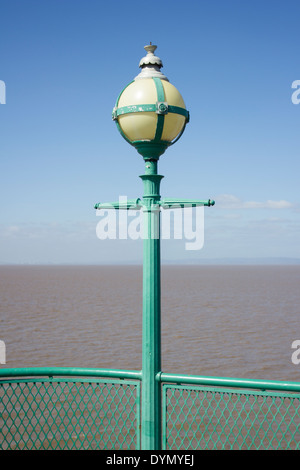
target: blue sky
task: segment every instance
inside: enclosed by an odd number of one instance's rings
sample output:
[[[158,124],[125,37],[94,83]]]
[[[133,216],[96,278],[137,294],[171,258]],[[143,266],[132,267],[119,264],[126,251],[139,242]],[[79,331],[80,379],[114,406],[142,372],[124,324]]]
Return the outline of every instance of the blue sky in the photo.
[[[216,206],[205,209],[205,242],[200,251],[185,251],[182,241],[167,240],[162,242],[162,260],[196,262],[214,259],[300,258],[300,227],[299,150],[300,106],[292,103],[292,83],[300,78],[299,43],[299,2],[294,0],[214,1],[130,1],[103,2],[99,0],[1,0],[0,60],[0,79],[6,84],[6,104],[0,104],[1,205],[0,214],[0,263],[111,263],[142,262],[141,241],[125,240],[99,240],[96,235],[97,217],[93,207],[96,202],[117,200],[121,194],[131,198],[141,197],[143,189],[139,176],[144,170],[142,157],[122,139],[111,119],[111,112],[119,93],[139,72],[138,64],[145,51],[143,47],[151,41],[158,46],[156,53],[164,63],[163,71],[180,91],[192,117],[182,138],[160,158],[159,170],[164,177],[161,188],[162,197],[215,199]]]

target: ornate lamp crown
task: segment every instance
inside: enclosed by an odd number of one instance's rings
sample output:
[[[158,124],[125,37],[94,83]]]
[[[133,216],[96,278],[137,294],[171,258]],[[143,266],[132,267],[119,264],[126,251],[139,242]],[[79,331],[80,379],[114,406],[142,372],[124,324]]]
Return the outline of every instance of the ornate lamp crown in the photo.
[[[189,115],[182,97],[178,90],[170,83],[168,79],[160,70],[163,65],[161,59],[154,54],[157,46],[151,44],[144,47],[148,54],[140,60],[139,66],[142,69],[139,75],[123,89],[118,98],[112,114],[113,119],[116,123],[119,131],[126,141],[133,145],[144,158],[158,159],[170,145],[173,145],[181,136],[189,119]]]

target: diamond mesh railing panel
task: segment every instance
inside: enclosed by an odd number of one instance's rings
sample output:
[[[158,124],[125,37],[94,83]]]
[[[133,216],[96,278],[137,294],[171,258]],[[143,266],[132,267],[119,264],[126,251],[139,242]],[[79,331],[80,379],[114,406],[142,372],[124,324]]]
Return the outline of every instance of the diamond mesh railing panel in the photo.
[[[0,382],[0,449],[139,449],[140,407],[140,383],[136,381],[121,380],[61,379],[17,379]]]
[[[74,375],[75,369],[47,369],[24,370],[24,376],[19,375],[21,369],[10,369],[10,375],[3,370],[0,375],[5,378],[0,380],[0,449],[111,449],[115,450],[140,449],[140,400],[141,374],[133,371],[99,370],[81,370]],[[177,376],[173,374],[162,374],[162,419],[163,449],[177,450],[212,449],[300,449],[300,383],[287,383],[233,379],[211,378],[196,376]],[[39,377],[32,377],[32,372]]]
[[[257,450],[270,449],[300,449],[300,393],[278,393],[271,391],[251,391],[204,387],[173,385],[163,385],[163,391],[164,407],[163,411],[164,429],[164,449],[182,449],[187,450],[206,449],[210,450],[231,449],[253,449]]]

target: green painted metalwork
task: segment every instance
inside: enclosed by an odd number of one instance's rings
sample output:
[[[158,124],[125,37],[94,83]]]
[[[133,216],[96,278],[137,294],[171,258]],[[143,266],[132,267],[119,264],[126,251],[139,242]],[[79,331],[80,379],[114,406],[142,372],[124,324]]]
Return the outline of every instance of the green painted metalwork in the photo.
[[[180,208],[186,207],[207,206],[213,206],[215,203],[215,201],[208,199],[210,200],[195,200],[185,199],[165,198],[161,201],[160,202],[160,206],[166,209],[167,208],[182,207]]]
[[[142,141],[134,141],[130,143],[135,147],[135,148],[138,152],[138,153],[144,157],[144,159],[158,160],[159,158],[166,150],[171,144],[170,142],[161,140],[159,141],[148,141],[144,140]]]
[[[300,392],[300,382],[282,381],[259,380],[239,378],[221,377],[200,376],[190,375],[171,374],[162,372],[157,378],[158,381],[179,384],[183,383],[188,384],[211,386],[242,388],[249,388],[263,390],[273,390],[287,392]]]
[[[144,142],[139,152],[143,155],[145,162],[145,172],[141,177],[144,187],[144,194],[142,200],[138,199],[130,200],[122,204],[118,202],[112,203],[99,203],[95,205],[95,209],[107,209],[112,208],[117,209],[142,208],[144,220],[143,253],[143,322],[142,345],[142,406],[141,429],[141,441],[143,450],[161,450],[161,385],[157,378],[161,372],[161,303],[160,258],[160,217],[161,207],[165,208],[186,205],[213,205],[214,201],[167,199],[160,201],[160,183],[163,177],[157,173],[158,161],[162,144],[160,140],[157,144],[158,151],[153,150],[153,142]],[[159,99],[164,99],[163,89],[159,80],[157,86]]]
[[[21,449],[83,449],[139,450],[143,439],[140,423],[141,401],[140,387],[142,379],[146,381],[142,371],[128,371],[109,369],[62,368],[39,367],[33,368],[0,369],[0,450]],[[290,382],[195,376],[163,373],[159,371],[155,376],[155,382],[162,392],[162,401],[158,400],[163,409],[158,412],[162,420],[162,450],[226,449],[233,450],[291,449],[300,450],[300,382]],[[154,428],[150,419],[148,429]],[[150,337],[149,344],[153,343]]]
[[[161,450],[161,390],[160,383],[156,381],[156,376],[161,370],[161,299],[160,260],[160,209],[159,205],[160,195],[160,183],[163,176],[157,174],[157,160],[146,160],[145,174],[141,176],[144,186],[143,206],[144,220],[143,259],[143,337],[142,360],[142,425],[141,436],[142,450]]]
[[[99,210],[104,209],[134,210],[138,210],[141,209],[142,205],[142,201],[138,198],[136,199],[132,199],[125,201],[120,201],[108,203],[95,203],[94,208]]]
[[[165,103],[165,95],[163,86],[161,80],[157,78],[153,78],[156,87],[157,97],[157,123],[156,131],[154,139],[154,141],[160,141],[162,136],[164,125],[165,117],[168,107],[167,103]]]
[[[113,109],[113,115],[112,113],[113,120],[115,120],[120,116],[127,114],[141,112],[156,112],[157,110],[157,105],[155,104],[140,104],[142,105],[137,105],[125,106]]]
[[[216,202],[212,200],[199,200],[179,199],[175,199],[165,198],[158,202],[159,206],[165,209],[178,207],[182,208],[186,207],[207,206],[213,206]],[[125,201],[121,201],[101,203],[95,203],[94,208],[99,210],[104,209],[134,210],[138,210],[143,207],[143,203],[141,199],[137,198],[138,199],[130,199]]]
[[[126,141],[131,145],[132,145],[132,143],[123,132],[119,124],[116,113],[117,113],[118,105],[120,98],[125,89],[132,83],[134,82],[132,80],[130,83],[125,86],[121,92],[120,92],[116,101],[115,107],[113,109],[112,114],[112,118],[115,122],[118,130],[119,132]]]
[[[168,103],[160,101],[157,101],[156,104],[146,104],[127,106],[122,107],[118,108],[114,108],[112,114],[113,120],[116,120],[120,116],[126,114],[144,112],[153,112],[164,115],[168,113],[178,114],[184,116],[187,120],[189,117],[189,112],[184,108],[176,106],[168,105]]]
[[[215,450],[265,450],[300,449],[300,383],[290,383],[204,377],[183,376],[166,374],[161,374],[161,381],[167,380],[174,383],[163,385],[163,450],[170,450],[178,449],[191,450],[204,449]],[[189,385],[178,384],[188,382]],[[206,385],[196,385],[201,383]]]
[[[38,450],[129,449],[140,449],[140,372],[109,370],[102,370],[67,368],[34,368],[32,369],[7,369],[1,370],[0,391],[0,449],[4,450],[25,449]]]
[[[102,369],[91,368],[69,367],[31,367],[27,368],[6,368],[0,369],[0,378],[13,377],[29,377],[42,376],[49,377],[54,376],[58,377],[62,376],[67,377],[73,376],[90,377],[103,377],[124,379],[141,380],[142,376],[141,371],[110,369],[100,368]]]
[[[167,111],[171,113],[178,114],[184,116],[186,119],[187,124],[189,121],[190,116],[189,111],[184,108],[183,108],[176,106],[172,105],[168,105],[168,109]]]
[[[116,102],[115,107],[113,111],[113,114],[115,109],[117,109],[119,102],[120,98],[122,94],[129,85],[135,81],[133,80],[127,84],[121,91],[118,96]]]

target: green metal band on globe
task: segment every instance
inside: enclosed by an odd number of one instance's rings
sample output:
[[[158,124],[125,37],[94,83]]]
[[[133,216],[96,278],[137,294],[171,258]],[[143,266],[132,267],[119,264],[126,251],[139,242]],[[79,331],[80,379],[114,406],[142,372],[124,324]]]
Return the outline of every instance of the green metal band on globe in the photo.
[[[140,105],[136,105],[126,106],[118,108],[114,108],[112,114],[113,120],[115,120],[120,116],[127,114],[141,112],[156,112],[157,108],[158,107],[154,104],[144,104]]]
[[[120,116],[126,114],[141,112],[155,112],[158,114],[166,115],[164,114],[172,113],[181,115],[185,117],[188,122],[189,118],[189,113],[187,109],[176,106],[170,105],[166,103],[158,101],[156,104],[146,104],[126,106],[118,108],[115,107],[113,110],[112,115],[113,120],[116,120]]]
[[[135,81],[130,82],[120,93],[112,112],[112,118],[116,123],[118,130],[124,139],[131,145],[135,147],[138,152],[143,156],[145,160],[150,159],[158,160],[168,147],[172,145],[179,140],[185,129],[186,125],[189,121],[189,111],[181,107],[170,105],[165,101],[165,95],[163,85],[160,78],[152,77],[155,84],[157,95],[157,102],[154,104],[147,104],[124,106],[119,108],[118,106],[121,95],[129,85]],[[145,140],[131,141],[124,133],[118,121],[118,117],[126,114],[139,113],[142,112],[153,112],[157,113],[157,122],[155,135],[153,140]],[[169,113],[174,113],[185,117],[185,122],[182,130],[174,141],[161,141],[164,125],[165,115]]]
[[[165,95],[163,86],[160,79],[156,78],[153,78],[154,83],[155,83],[157,95],[157,102],[163,104],[164,107],[161,106],[160,109],[161,110],[165,111],[167,106],[163,103],[165,100]],[[162,136],[164,124],[164,112],[162,113],[158,112],[157,123],[156,131],[155,135],[154,140],[156,142],[160,141]]]
[[[157,103],[161,103],[160,109],[157,110],[158,114],[157,115],[157,121],[156,130],[154,138],[155,142],[161,141],[160,140],[164,129],[165,117],[165,113],[167,106],[168,105],[164,104],[165,99],[165,95],[164,88],[161,82],[160,78],[157,78],[153,77],[153,80],[155,84],[157,96]],[[164,112],[159,112],[159,111],[163,111]],[[158,107],[159,108],[159,104]]]

